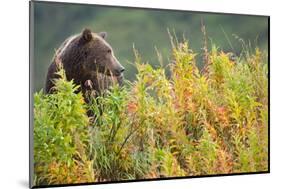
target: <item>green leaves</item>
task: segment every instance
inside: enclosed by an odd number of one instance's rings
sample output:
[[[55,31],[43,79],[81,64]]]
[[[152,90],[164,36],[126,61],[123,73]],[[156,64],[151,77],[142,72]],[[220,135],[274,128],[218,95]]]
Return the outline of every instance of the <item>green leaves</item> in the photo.
[[[79,150],[78,142],[75,138],[75,135],[79,135],[78,140],[87,145],[88,140],[89,140],[87,132],[89,120],[86,114],[84,101],[81,93],[76,94],[77,86],[74,86],[72,81],[69,82],[65,79],[63,70],[57,73],[61,76],[61,79],[57,79],[55,82],[56,93],[45,95],[42,91],[34,94],[34,149],[35,171],[37,176],[47,180],[51,173],[48,170],[50,165],[55,162],[67,165],[68,168],[75,165],[75,156]]]
[[[63,69],[58,72],[60,79],[55,80],[55,94],[34,93],[34,127],[35,183],[71,183],[166,177],[263,171],[268,170],[268,122],[267,63],[263,53],[257,49],[254,54],[246,53],[246,57],[240,56],[239,60],[230,60],[228,54],[214,47],[210,53],[206,53],[208,61],[205,72],[201,73],[196,65],[195,59],[196,55],[189,47],[187,42],[174,42],[173,47],[173,61],[170,65],[171,71],[168,78],[164,68],[153,68],[149,63],[143,63],[139,54],[135,50],[136,58],[135,63],[138,73],[134,82],[122,87],[114,85],[99,96],[94,98],[89,97],[89,103],[85,104],[82,94],[77,92],[79,86],[75,86],[72,81],[67,81]],[[93,116],[88,117],[85,112],[91,112]]]

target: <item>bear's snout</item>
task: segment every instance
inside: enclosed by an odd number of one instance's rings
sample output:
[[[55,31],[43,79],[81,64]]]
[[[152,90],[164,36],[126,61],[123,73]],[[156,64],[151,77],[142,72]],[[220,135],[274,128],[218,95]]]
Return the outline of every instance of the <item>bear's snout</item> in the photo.
[[[119,70],[118,72],[121,74],[125,71],[125,68],[122,66]]]
[[[117,66],[114,70],[114,75],[116,76],[120,76],[125,70],[125,68],[119,63],[117,63]]]

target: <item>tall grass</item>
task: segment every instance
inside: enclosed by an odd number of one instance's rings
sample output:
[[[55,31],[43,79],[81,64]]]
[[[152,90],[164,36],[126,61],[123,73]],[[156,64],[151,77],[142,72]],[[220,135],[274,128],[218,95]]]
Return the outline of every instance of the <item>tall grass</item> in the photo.
[[[196,54],[190,49],[187,41],[180,43],[172,39],[172,48],[173,62],[169,64],[171,76],[167,78],[164,67],[155,69],[149,63],[143,63],[139,54],[135,51],[136,58],[135,63],[138,73],[134,82],[128,84],[123,87],[113,86],[101,95],[94,98],[89,95],[89,103],[85,104],[81,92],[76,92],[79,86],[75,86],[72,81],[67,81],[63,69],[58,72],[61,78],[55,81],[56,92],[52,94],[34,93],[34,149],[35,169],[34,184],[60,184],[137,179],[234,173],[268,171],[268,71],[267,54],[257,49],[252,53],[244,53],[236,60],[232,60],[228,54],[213,46],[211,51],[205,53],[206,66],[202,72],[196,65]],[[88,111],[92,111],[93,117],[86,116]]]

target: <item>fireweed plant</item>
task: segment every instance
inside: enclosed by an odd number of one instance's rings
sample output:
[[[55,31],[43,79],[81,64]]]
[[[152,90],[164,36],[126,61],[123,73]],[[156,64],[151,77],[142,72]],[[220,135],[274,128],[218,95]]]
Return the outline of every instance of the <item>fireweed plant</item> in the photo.
[[[137,71],[136,80],[121,87],[114,85],[96,98],[88,94],[89,103],[85,103],[83,96],[73,81],[67,81],[63,68],[58,71],[60,78],[55,80],[55,93],[45,95],[42,91],[34,93],[34,185],[64,184],[172,177],[223,174],[268,171],[268,70],[267,53],[262,51],[257,48],[253,50],[246,48],[235,60],[214,45],[209,51],[205,48],[204,56],[205,66],[200,70],[196,64],[196,54],[189,47],[188,41],[179,42],[172,37],[172,60],[169,66],[169,78],[164,67],[154,68],[149,64],[143,62],[139,53],[135,50],[135,64]],[[92,111],[92,116],[87,116],[88,111]]]

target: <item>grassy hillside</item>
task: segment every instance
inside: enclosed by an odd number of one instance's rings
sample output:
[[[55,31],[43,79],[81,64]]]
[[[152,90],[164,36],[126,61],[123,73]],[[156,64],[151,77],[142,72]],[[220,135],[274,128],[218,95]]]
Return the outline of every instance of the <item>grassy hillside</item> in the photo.
[[[134,44],[141,54],[144,61],[149,61],[153,67],[157,67],[157,56],[155,52],[155,45],[163,57],[163,64],[167,65],[171,56],[171,48],[167,28],[172,32],[176,30],[176,34],[181,40],[183,35],[189,39],[189,45],[197,54],[197,65],[202,66],[201,50],[202,42],[201,21],[203,20],[208,34],[212,42],[219,45],[225,52],[232,51],[233,53],[240,54],[242,50],[239,40],[235,35],[250,42],[254,46],[258,46],[262,49],[267,50],[268,36],[268,21],[267,17],[250,16],[242,15],[218,14],[204,13],[184,11],[171,11],[147,9],[131,9],[116,7],[111,7],[92,5],[83,5],[61,4],[38,2],[34,2],[35,8],[34,33],[35,37],[34,46],[35,46],[34,59],[34,83],[35,91],[39,91],[43,87],[48,67],[54,55],[55,51],[65,39],[74,34],[81,32],[84,27],[90,28],[95,32],[107,31],[108,35],[107,40],[113,48],[116,56],[126,69],[125,78],[131,81],[135,80],[137,70],[129,62],[134,62],[134,57],[132,49]]]
[[[196,53],[191,50],[188,41],[179,43],[176,39],[172,39],[171,61],[168,65],[169,73],[168,77],[163,65],[161,55],[157,54],[159,61],[151,63],[159,66],[155,68],[142,60],[141,56],[135,49],[135,58],[134,65],[137,72],[135,82],[126,81],[126,85],[121,88],[114,86],[100,97],[92,99],[90,104],[85,104],[81,93],[74,93],[79,86],[75,86],[72,81],[66,81],[63,69],[58,73],[63,77],[55,82],[57,93],[47,95],[37,91],[34,95],[34,146],[35,172],[34,185],[96,182],[120,180],[219,174],[268,171],[268,70],[267,53],[256,48],[252,51],[246,48],[235,58],[215,46],[204,52],[204,69],[199,70],[196,63]],[[91,110],[95,116],[89,118],[85,112]]]

